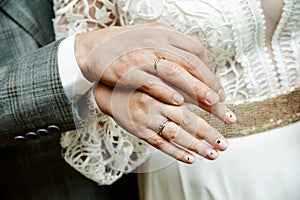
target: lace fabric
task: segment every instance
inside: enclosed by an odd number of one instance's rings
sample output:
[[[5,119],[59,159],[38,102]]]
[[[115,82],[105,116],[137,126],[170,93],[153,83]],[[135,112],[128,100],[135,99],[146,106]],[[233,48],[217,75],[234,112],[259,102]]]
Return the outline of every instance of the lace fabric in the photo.
[[[62,154],[67,163],[68,163],[74,168],[88,178],[95,181],[100,185],[106,185],[111,184],[123,175],[130,172],[145,161],[150,153],[150,147],[143,141],[128,133],[118,126],[113,119],[101,112],[94,100],[93,95],[93,91],[91,91],[88,104],[89,106],[89,119],[83,128],[62,133],[61,141],[61,145],[63,149]]]
[[[300,81],[300,34],[299,27],[300,29],[300,1],[294,0],[286,0],[285,5],[281,19],[277,28],[273,36],[272,45],[274,56],[278,69],[279,76],[279,80],[283,89],[286,90],[296,85],[299,85]]]
[[[53,21],[57,39],[76,33],[88,31],[118,24],[123,26],[158,21],[171,25],[180,31],[198,39],[205,45],[209,59],[209,67],[219,76],[227,94],[227,101],[232,103],[237,100],[248,100],[262,98],[273,94],[277,95],[300,84],[300,0],[284,0],[283,12],[272,39],[272,57],[268,52],[265,39],[265,23],[263,11],[259,0],[220,0],[216,1],[204,0],[114,0],[54,0],[55,19]],[[65,152],[64,157],[68,163],[86,176],[101,184],[110,184],[124,173],[128,172],[136,167],[146,159],[147,154],[138,154],[134,152],[149,152],[148,146],[139,140],[123,130],[110,118],[102,114],[90,100],[91,110],[89,121],[83,129],[62,134],[62,146]],[[130,156],[136,155],[137,159],[133,161]],[[276,65],[272,63],[273,58]]]
[[[115,5],[112,1],[108,0],[54,0],[54,5],[55,17],[53,21],[54,28],[56,39],[58,39],[77,33],[85,32],[90,31],[97,29],[116,25],[117,21],[117,11]]]

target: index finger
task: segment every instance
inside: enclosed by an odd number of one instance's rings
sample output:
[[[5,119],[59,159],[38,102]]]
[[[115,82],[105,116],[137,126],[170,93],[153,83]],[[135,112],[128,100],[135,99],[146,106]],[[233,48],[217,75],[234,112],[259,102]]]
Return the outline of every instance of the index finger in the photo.
[[[221,84],[219,79],[216,75],[212,73],[208,66],[208,59],[205,47],[201,42],[191,37],[177,31],[170,30],[169,32],[165,32],[169,41],[171,45],[170,49],[171,53],[170,52],[166,55],[164,57],[169,60],[177,63],[187,70],[190,73],[198,79],[205,83],[209,87],[215,91],[219,96],[222,103],[226,97],[225,92]],[[169,33],[174,32],[171,34]],[[156,55],[159,56],[161,55]]]
[[[222,102],[225,100],[226,96],[225,92],[221,84],[220,80],[208,67],[201,59],[194,54],[191,53],[174,47],[172,51],[172,53],[162,52],[158,53],[158,58],[162,54],[165,59],[176,63],[182,67],[193,76],[205,84],[219,95],[220,102]]]

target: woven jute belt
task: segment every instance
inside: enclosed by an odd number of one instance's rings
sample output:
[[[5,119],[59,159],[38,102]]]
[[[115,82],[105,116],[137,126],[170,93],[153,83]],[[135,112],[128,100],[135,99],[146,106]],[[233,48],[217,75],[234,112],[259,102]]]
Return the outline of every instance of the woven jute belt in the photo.
[[[233,124],[226,124],[222,122],[211,114],[202,110],[198,109],[193,109],[193,112],[200,116],[204,119],[219,131],[226,137],[235,137],[244,136],[269,130],[278,127],[286,125],[300,120],[300,87],[297,87],[288,92],[283,92],[279,95],[270,96],[258,99],[254,99],[236,102],[232,104],[226,104],[237,116],[237,121]]]

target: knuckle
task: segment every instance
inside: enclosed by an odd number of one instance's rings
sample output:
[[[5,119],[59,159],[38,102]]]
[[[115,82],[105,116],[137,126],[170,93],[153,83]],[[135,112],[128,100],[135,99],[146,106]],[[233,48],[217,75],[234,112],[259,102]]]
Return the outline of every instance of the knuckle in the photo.
[[[118,79],[120,79],[126,74],[128,69],[127,70],[127,65],[122,62],[123,59],[121,59],[116,62],[114,64],[115,68],[114,66],[114,73]]]
[[[193,60],[193,57],[189,54],[185,54],[187,55],[183,55],[185,56],[183,57],[186,62],[189,62]]]
[[[144,93],[138,93],[138,95],[136,99],[137,103],[138,106],[139,104],[138,108],[143,109],[145,109],[149,107],[147,106],[151,104],[151,98],[147,95]],[[136,107],[135,105],[134,107]]]
[[[197,98],[198,97],[205,98],[206,94],[209,92],[209,88],[205,85],[204,85],[200,83],[195,82],[191,83],[191,88]]]
[[[208,141],[211,137],[213,137],[214,128],[211,126],[207,124],[207,125],[201,127],[201,134],[202,132],[201,136],[204,140]]]
[[[146,91],[154,90],[153,89],[154,85],[155,87],[155,82],[151,77],[147,76],[146,78],[145,76],[145,80],[141,88]]]
[[[184,65],[187,71],[188,71],[194,75],[201,76],[202,76],[201,73],[203,67],[206,67],[207,60],[206,56],[202,56],[198,55],[199,56],[193,54],[193,55],[188,54],[183,57],[184,61]]]
[[[214,75],[210,76],[208,76],[205,82],[208,86],[213,87],[211,88],[219,87],[221,86],[220,82],[220,78]]]
[[[151,105],[153,105],[153,101],[152,103],[151,100],[146,94],[142,93],[136,93],[132,99],[130,100],[128,108],[124,108],[123,113],[124,114],[125,114],[129,117],[128,122],[132,121],[134,123],[138,125],[145,125],[149,124],[149,120],[150,116],[149,117],[149,112],[151,108]]]
[[[164,128],[164,129],[165,134],[163,135],[167,135],[166,136],[169,141],[174,141],[176,138],[178,134],[178,128],[174,125],[170,123]]]
[[[202,66],[199,64],[201,63],[195,55],[189,55],[189,54],[184,56],[184,65],[187,71],[189,71],[191,73],[196,73]]]
[[[188,126],[193,123],[194,123],[194,116],[192,116],[192,114],[188,112],[184,112],[183,115],[182,121],[182,125],[187,126]]]
[[[179,74],[179,70],[178,66],[174,63],[171,63],[167,68],[167,75],[174,78],[176,76]]]
[[[193,63],[193,62],[195,58],[191,55],[187,54],[189,55],[185,55],[184,58],[185,64],[189,64]]]
[[[160,150],[164,149],[166,144],[166,143],[163,139],[159,138],[155,138],[153,142],[153,146]]]
[[[187,148],[190,150],[198,154],[202,154],[200,153],[202,152],[204,147],[203,143],[198,140],[199,139],[194,139],[191,143],[189,147]]]
[[[206,86],[202,88],[202,92],[200,93],[199,91],[199,93],[201,96],[201,98],[205,99],[212,96],[211,90],[210,90],[208,86]]]

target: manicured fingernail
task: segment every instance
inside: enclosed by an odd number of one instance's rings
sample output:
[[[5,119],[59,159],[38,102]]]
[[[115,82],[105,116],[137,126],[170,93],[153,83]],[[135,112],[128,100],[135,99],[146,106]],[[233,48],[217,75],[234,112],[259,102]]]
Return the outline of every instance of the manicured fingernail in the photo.
[[[216,93],[212,91],[208,91],[206,95],[206,99],[209,103],[213,105],[214,104],[218,103],[219,101],[219,97]]]
[[[206,149],[206,157],[212,159],[216,159],[218,156],[218,154],[216,150],[212,149],[208,149],[207,151]]]
[[[180,95],[175,93],[173,96],[173,101],[177,104],[181,105],[184,101],[184,98]]]
[[[228,143],[225,139],[221,138],[218,138],[216,141],[216,146],[221,150],[226,150],[228,147]]]
[[[229,110],[227,110],[225,114],[226,118],[227,121],[231,123],[234,123],[237,119],[236,115],[231,111]]]
[[[219,88],[218,94],[220,99],[220,103],[221,102],[225,101],[226,97],[226,96],[225,92],[223,88],[221,88],[220,90]]]
[[[189,163],[194,163],[195,159],[194,157],[190,155],[186,155],[185,158],[185,160]]]

